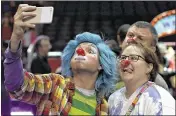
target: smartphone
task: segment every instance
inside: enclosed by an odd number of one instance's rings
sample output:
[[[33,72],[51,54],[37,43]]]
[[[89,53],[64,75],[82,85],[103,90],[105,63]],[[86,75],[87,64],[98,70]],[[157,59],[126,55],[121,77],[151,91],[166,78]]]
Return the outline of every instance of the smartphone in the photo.
[[[23,21],[28,23],[35,24],[44,24],[51,23],[52,22],[54,9],[53,7],[37,7],[35,11],[31,11],[33,12],[37,15],[34,17],[25,17]]]

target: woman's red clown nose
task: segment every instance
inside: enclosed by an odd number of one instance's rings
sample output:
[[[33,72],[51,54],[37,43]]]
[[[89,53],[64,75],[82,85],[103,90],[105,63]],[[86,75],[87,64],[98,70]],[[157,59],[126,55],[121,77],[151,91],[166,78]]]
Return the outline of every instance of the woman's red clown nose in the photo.
[[[122,69],[126,67],[130,64],[130,61],[128,60],[122,60],[121,63],[121,67]]]

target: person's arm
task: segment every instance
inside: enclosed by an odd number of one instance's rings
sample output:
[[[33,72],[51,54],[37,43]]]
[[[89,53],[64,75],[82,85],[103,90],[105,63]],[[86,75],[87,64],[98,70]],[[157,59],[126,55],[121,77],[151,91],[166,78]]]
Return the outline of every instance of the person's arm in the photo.
[[[6,58],[4,62],[5,84],[6,88],[9,92],[11,96],[12,97],[21,101],[32,104],[39,104],[41,99],[37,99],[43,97],[41,96],[46,96],[50,94],[51,93],[55,94],[53,93],[58,92],[53,88],[57,88],[61,85],[60,84],[56,82],[58,82],[63,83],[64,79],[61,75],[51,74],[39,75],[35,75],[24,70],[23,69],[22,61],[20,57],[21,55],[21,47],[19,47],[18,51],[15,53],[11,52],[9,46],[5,53],[5,56]],[[56,84],[57,83],[57,86]],[[37,95],[39,96],[36,96]]]
[[[19,5],[18,9],[15,15],[14,16],[14,25],[13,30],[10,41],[9,46],[5,52],[5,56],[6,58],[4,62],[4,68],[5,84],[8,90],[12,91],[20,87],[23,82],[23,67],[21,61],[22,63],[20,56],[21,58],[21,53],[22,51],[20,43],[22,41],[24,34],[25,28],[34,28],[35,26],[35,25],[23,22],[24,18],[24,17],[28,16],[31,17],[37,15],[30,12],[26,12],[28,11],[32,11],[36,9],[36,7],[34,6],[30,6],[26,4],[23,4]]]
[[[23,78],[24,74],[23,76],[23,67],[21,58],[20,58],[22,50],[20,47],[16,53],[11,52],[10,48],[8,47],[5,52],[4,68],[4,72],[5,82],[4,82],[6,86],[6,87],[9,91],[13,91],[19,88],[20,88],[20,87],[23,83],[24,79]]]
[[[39,75],[35,75],[31,73],[26,72],[23,68],[21,57],[22,50],[21,45],[21,43],[20,43],[23,38],[24,32],[24,28],[27,27],[35,27],[31,24],[25,24],[22,20],[24,16],[31,16],[35,15],[30,12],[26,11],[31,11],[35,9],[35,7],[29,6],[25,4],[19,6],[17,12],[14,17],[14,28],[9,45],[10,46],[6,49],[5,56],[4,67],[5,85],[11,96],[12,97],[25,102],[33,104],[38,104],[43,96],[48,96],[51,92],[54,94],[58,94],[58,90],[57,92],[55,88],[61,87],[60,86],[60,84],[64,83],[64,78],[60,75],[53,74]]]

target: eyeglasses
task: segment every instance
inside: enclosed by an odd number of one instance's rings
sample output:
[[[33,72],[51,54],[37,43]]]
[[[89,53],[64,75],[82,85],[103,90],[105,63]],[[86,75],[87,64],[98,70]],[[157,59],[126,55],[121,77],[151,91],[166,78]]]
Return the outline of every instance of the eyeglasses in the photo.
[[[127,56],[125,55],[121,55],[119,58],[120,61],[125,60],[128,58],[128,60],[136,62],[140,59],[138,58],[142,58],[145,62],[145,58],[141,57],[143,56],[137,55],[131,55]]]

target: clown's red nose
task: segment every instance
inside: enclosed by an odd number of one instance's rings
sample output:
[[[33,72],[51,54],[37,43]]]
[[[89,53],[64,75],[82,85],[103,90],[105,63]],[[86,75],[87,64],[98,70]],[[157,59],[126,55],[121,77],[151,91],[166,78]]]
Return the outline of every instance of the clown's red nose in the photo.
[[[85,53],[83,49],[82,48],[78,48],[76,51],[78,55],[85,56]]]
[[[136,40],[133,38],[129,38],[127,41],[127,43],[131,43],[132,42]]]
[[[130,61],[128,60],[122,60],[121,63],[121,68],[123,68],[127,67],[130,63]]]

